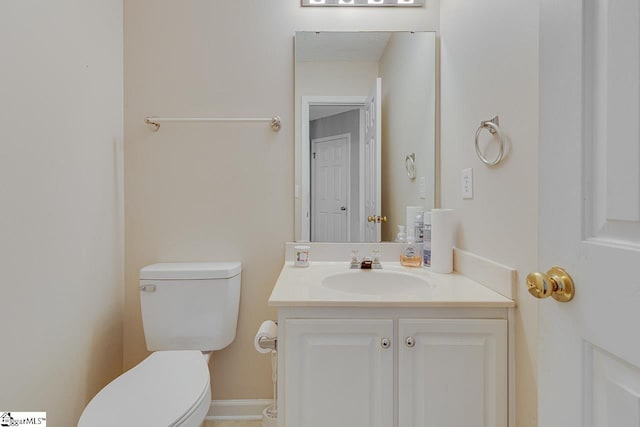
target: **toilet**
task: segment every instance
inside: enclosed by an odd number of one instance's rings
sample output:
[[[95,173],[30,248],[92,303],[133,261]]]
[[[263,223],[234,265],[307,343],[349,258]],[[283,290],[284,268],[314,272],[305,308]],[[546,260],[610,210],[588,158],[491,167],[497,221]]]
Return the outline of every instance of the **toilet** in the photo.
[[[241,263],[237,262],[219,263],[164,263],[151,265],[141,269],[139,290],[144,332],[147,349],[154,352],[137,365],[114,380],[101,390],[89,403],[83,412],[78,423],[79,427],[105,427],[117,424],[145,427],[179,426],[184,427],[199,427],[204,420],[211,402],[210,376],[208,363],[211,352],[225,348],[235,339],[238,315],[241,281]]]

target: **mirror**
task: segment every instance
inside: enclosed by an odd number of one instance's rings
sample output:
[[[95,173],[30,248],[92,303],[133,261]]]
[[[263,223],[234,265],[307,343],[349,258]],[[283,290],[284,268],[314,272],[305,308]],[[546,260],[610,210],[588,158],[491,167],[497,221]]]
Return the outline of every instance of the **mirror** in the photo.
[[[435,32],[297,32],[295,36],[295,105],[296,116],[295,241],[372,242],[395,240],[399,225],[406,224],[406,206],[422,206],[427,210],[434,208],[435,190],[435,139],[436,77]]]

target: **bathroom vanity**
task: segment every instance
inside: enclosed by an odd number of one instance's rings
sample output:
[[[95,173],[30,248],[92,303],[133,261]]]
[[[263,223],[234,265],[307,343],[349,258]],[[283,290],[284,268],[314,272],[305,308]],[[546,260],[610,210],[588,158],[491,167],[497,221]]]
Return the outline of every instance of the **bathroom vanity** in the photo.
[[[428,426],[503,427],[512,426],[513,396],[513,338],[512,312],[515,302],[458,273],[444,275],[431,273],[427,270],[402,267],[397,263],[384,262],[382,270],[350,270],[347,262],[315,262],[308,268],[297,268],[286,262],[268,303],[278,308],[279,394],[279,427],[318,427],[322,426],[367,427],[421,427]]]

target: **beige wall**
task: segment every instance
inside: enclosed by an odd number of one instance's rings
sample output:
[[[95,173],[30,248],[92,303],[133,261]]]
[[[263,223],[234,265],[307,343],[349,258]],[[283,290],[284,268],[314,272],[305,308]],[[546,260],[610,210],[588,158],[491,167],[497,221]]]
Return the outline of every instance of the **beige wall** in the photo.
[[[122,209],[123,71],[122,3],[114,0],[9,1],[0,2],[0,51],[3,57],[0,72],[0,252],[1,351],[0,356],[0,409],[12,411],[46,411],[51,426],[74,426],[88,400],[109,381],[120,373],[122,365],[123,261]]]
[[[427,210],[434,208],[435,148],[435,111],[436,105],[435,82],[435,72],[436,50],[435,33],[401,33],[392,35],[380,61],[380,75],[382,79],[382,172],[382,214],[390,218],[382,228],[382,241],[395,241],[397,234],[397,226],[406,224],[406,206],[422,206]],[[408,180],[405,164],[405,157],[411,153],[415,153],[416,179]],[[425,177],[427,190],[425,199],[419,196],[419,177]]]
[[[537,269],[538,90],[538,2],[503,0],[466,1],[462,0],[441,0],[441,124],[442,206],[456,209],[460,222],[458,246],[477,254],[516,268],[519,276],[516,317],[517,393],[517,427],[533,427],[537,425],[536,357],[537,353],[537,302],[528,296],[524,282],[527,273]],[[510,143],[509,155],[499,166],[489,168],[481,163],[474,152],[474,134],[481,120],[487,120],[497,114]],[[461,200],[461,169],[473,166],[474,182],[474,200]],[[482,133],[483,140],[489,140],[487,133]]]
[[[242,295],[237,339],[229,348],[214,354],[212,365],[213,399],[271,397],[270,358],[256,353],[252,345],[253,337],[262,319],[275,318],[275,310],[267,306],[267,300],[283,262],[284,242],[294,237],[294,79],[293,36],[296,30],[438,30],[438,0],[428,0],[425,9],[301,8],[298,1],[261,0],[221,2],[217,1],[174,2],[166,0],[139,0],[125,3],[125,64],[126,206],[125,368],[131,367],[147,355],[139,314],[138,271],[144,265],[160,261],[207,260],[239,260],[243,262]],[[275,114],[282,116],[283,130],[274,134],[266,124],[164,124],[158,133],[151,132],[142,122],[146,115],[205,116],[269,116]]]

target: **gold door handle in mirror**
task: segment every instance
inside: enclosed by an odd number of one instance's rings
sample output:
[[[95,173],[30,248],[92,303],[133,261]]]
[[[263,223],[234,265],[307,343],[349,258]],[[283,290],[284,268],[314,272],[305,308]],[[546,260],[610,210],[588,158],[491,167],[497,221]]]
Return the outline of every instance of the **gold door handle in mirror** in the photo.
[[[385,216],[368,216],[367,220],[370,222],[380,223],[382,222],[386,223],[387,221],[387,217]]]
[[[556,300],[560,302],[567,302],[574,298],[575,292],[575,286],[572,278],[565,270],[559,267],[552,267],[546,274],[538,272],[530,273],[526,279],[527,286],[530,294],[537,298],[545,298],[551,296]]]

